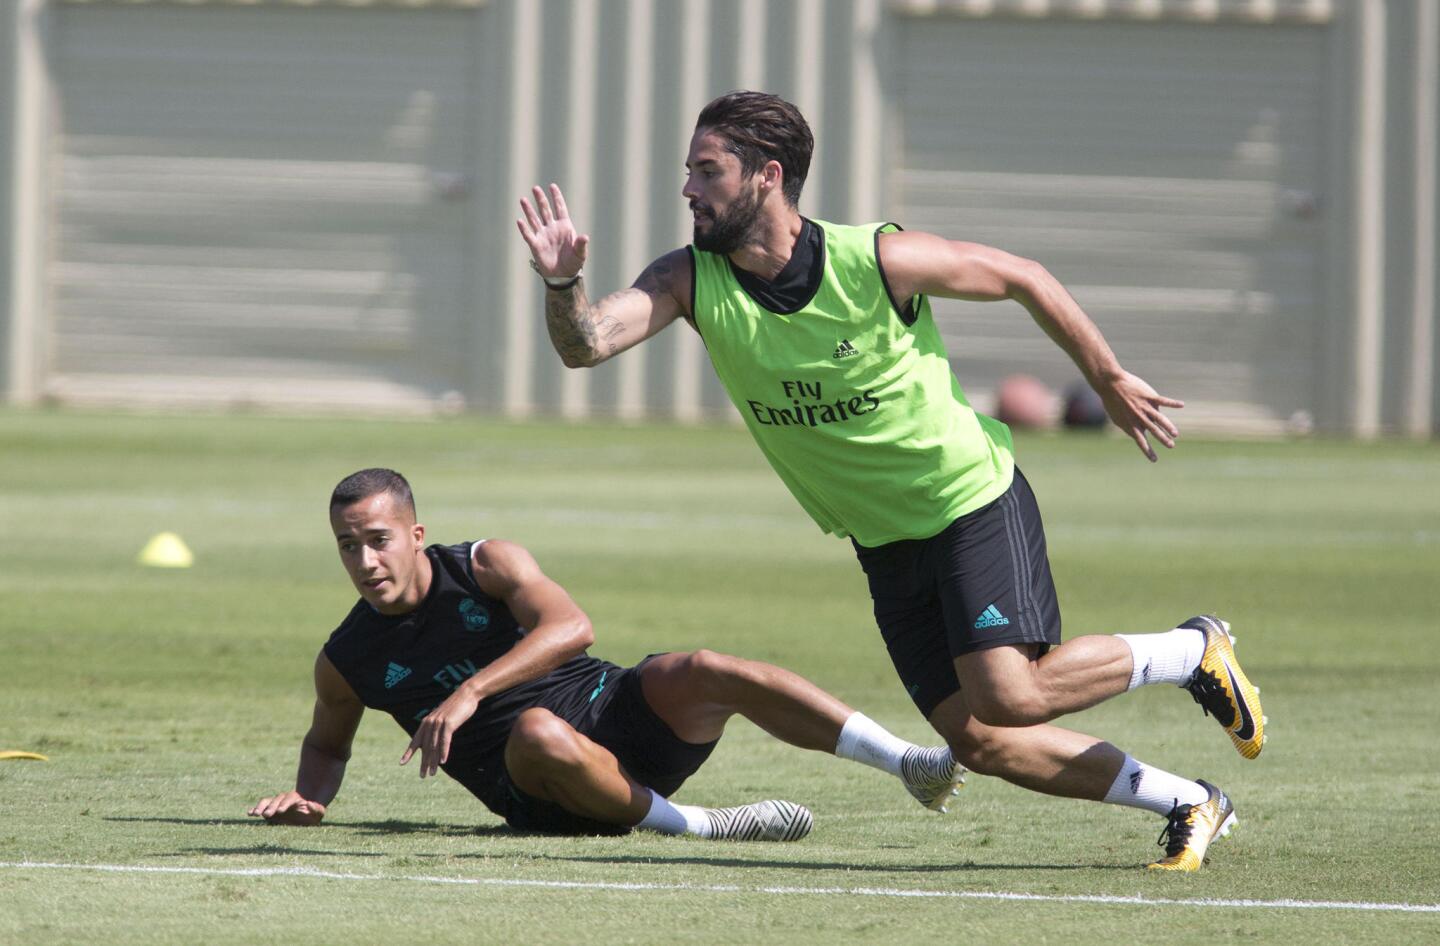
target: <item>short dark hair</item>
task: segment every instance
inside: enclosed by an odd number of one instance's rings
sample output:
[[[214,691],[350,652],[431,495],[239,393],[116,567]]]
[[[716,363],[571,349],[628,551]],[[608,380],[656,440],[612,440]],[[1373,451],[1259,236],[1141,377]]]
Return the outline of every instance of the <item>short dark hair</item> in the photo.
[[[740,158],[742,171],[747,177],[759,171],[770,160],[778,161],[783,170],[783,194],[788,204],[797,207],[814,149],[814,139],[807,122],[795,105],[773,94],[751,91],[732,91],[717,98],[702,108],[695,127],[708,129],[726,141],[726,150]]]
[[[330,501],[330,508],[350,505],[381,493],[389,493],[400,508],[408,511],[413,518],[415,514],[415,503],[410,485],[403,475],[393,470],[385,468],[366,468],[346,477],[333,489]]]

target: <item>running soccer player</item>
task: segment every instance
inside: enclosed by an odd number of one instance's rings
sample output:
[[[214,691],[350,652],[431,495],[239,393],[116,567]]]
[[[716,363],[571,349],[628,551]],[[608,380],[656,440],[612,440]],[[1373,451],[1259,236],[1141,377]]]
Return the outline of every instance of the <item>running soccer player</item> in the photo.
[[[808,835],[814,821],[806,807],[782,800],[717,809],[673,804],[667,799],[710,756],[729,718],[740,713],[775,737],[796,746],[834,753],[896,775],[918,802],[943,812],[964,778],[949,749],[915,747],[795,674],[777,667],[705,651],[656,654],[627,669],[584,654],[594,638],[588,617],[522,546],[499,540],[426,547],[408,481],[392,470],[367,468],[344,479],[331,494],[330,517],[342,563],[361,597],[318,655],[314,669],[316,697],[311,727],[303,740],[295,788],[258,801],[247,813],[276,824],[319,825],[341,786],[354,735],[366,706],[390,714],[412,737],[399,762],[420,753],[419,776],[448,773],[515,829],[560,834],[623,834],[633,827],[713,839],[791,841]]]
[[[1256,758],[1266,740],[1259,696],[1236,662],[1227,623],[1213,616],[1194,617],[1161,634],[1084,636],[1061,643],[1061,623],[1036,499],[1015,464],[1009,429],[972,409],[951,370],[930,310],[930,295],[981,301],[1016,300],[1076,363],[1114,421],[1153,463],[1152,438],[1171,448],[1179,431],[1162,409],[1183,407],[1122,368],[1097,328],[1055,278],[1040,265],[993,248],[886,225],[846,226],[805,218],[798,206],[814,143],[799,109],[772,94],[736,91],[711,101],[701,112],[690,144],[683,195],[693,212],[693,243],[652,261],[631,286],[590,303],[581,273],[589,243],[570,219],[559,186],[535,187],[517,224],[546,288],[546,321],[552,342],[567,367],[601,364],[683,317],[701,335],[712,364],[766,458],[821,530],[851,539],[869,584],[877,622],[899,676],[919,709],[967,767],[1036,791],[1147,809],[1166,817],[1165,852],[1150,868],[1197,871],[1212,840],[1235,823],[1233,804],[1218,788],[1143,764],[1107,742],[1046,724],[1143,684],[1179,684],[1220,723],[1244,758]]]

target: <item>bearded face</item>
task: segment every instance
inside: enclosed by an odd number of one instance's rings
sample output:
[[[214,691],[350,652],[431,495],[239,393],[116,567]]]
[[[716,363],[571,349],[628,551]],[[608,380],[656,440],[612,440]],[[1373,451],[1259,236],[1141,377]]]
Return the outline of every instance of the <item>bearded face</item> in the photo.
[[[694,216],[693,243],[699,250],[724,255],[735,252],[746,244],[755,231],[761,215],[761,203],[757,193],[743,188],[727,208],[717,211],[699,201],[692,201],[691,206]]]

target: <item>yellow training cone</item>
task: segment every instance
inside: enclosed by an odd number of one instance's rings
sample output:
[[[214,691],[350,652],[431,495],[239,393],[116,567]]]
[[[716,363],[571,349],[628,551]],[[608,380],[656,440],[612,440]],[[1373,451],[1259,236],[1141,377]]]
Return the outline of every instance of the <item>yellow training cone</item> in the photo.
[[[189,568],[193,563],[193,555],[181,538],[173,532],[161,532],[152,537],[140,552],[138,559],[139,563],[146,566],[165,568]]]
[[[15,750],[4,750],[0,752],[0,760],[28,760],[49,761],[47,756],[37,753]]]

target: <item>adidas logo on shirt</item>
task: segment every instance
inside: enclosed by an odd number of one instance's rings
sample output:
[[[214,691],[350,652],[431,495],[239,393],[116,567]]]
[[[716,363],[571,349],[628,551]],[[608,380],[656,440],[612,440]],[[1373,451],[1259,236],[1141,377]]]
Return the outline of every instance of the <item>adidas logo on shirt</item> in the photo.
[[[391,661],[387,667],[384,684],[386,689],[392,688],[413,673],[411,669],[400,665]]]
[[[985,609],[977,619],[974,625],[975,629],[982,629],[1006,625],[1010,623],[1009,619],[1003,616],[993,603]]]
[[[836,348],[832,357],[835,359],[840,359],[859,355],[860,353],[851,343],[848,339],[843,339]]]

